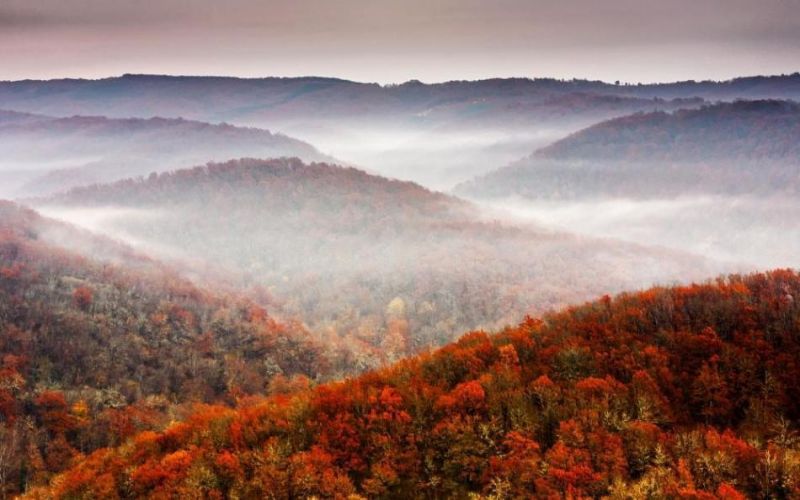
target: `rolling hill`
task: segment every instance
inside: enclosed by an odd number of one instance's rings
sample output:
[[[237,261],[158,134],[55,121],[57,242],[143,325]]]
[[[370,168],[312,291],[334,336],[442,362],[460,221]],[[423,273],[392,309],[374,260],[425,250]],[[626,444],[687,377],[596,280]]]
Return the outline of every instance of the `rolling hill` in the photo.
[[[244,156],[273,157],[299,157],[310,161],[331,160],[307,143],[265,130],[177,119],[152,118],[148,119],[112,119],[96,116],[75,116],[64,118],[0,111],[0,148],[4,153],[0,165],[0,173],[5,176],[8,171],[15,171],[24,180],[17,180],[17,190],[10,186],[3,190],[6,196],[41,195],[66,190],[72,187],[100,183],[186,167],[202,162],[227,159]]]
[[[76,189],[65,194],[31,202],[45,213],[78,221],[94,214],[116,214],[94,224],[93,229],[130,242],[141,250],[174,262],[193,261],[190,266],[202,282],[205,268],[212,266],[246,289],[261,286],[277,299],[284,317],[298,316],[328,345],[349,345],[348,352],[362,352],[364,356],[341,363],[361,369],[452,340],[457,333],[474,328],[497,328],[517,321],[520,317],[602,293],[709,274],[711,263],[685,254],[608,241],[585,238],[486,219],[474,205],[409,183],[385,179],[354,169],[321,164],[305,164],[297,160],[249,160],[245,159],[104,185]]]
[[[602,198],[607,197],[649,198],[709,194],[725,195],[795,193],[800,187],[800,104],[786,101],[737,101],[688,110],[636,114],[596,124],[538,150],[533,155],[459,187],[457,192],[479,197],[500,197],[514,195],[536,199]]]
[[[794,498],[800,495],[800,444],[796,431],[800,416],[800,393],[796,382],[800,365],[800,309],[795,298],[800,294],[800,276],[790,270],[724,278],[702,285],[656,289],[599,300],[539,319],[531,319],[492,336],[476,331],[441,349],[353,379],[271,397],[233,409],[217,406],[198,406],[193,415],[158,432],[142,432],[120,447],[100,450],[78,461],[48,486],[31,492],[29,498],[193,497],[462,498],[696,498],[701,499]]]

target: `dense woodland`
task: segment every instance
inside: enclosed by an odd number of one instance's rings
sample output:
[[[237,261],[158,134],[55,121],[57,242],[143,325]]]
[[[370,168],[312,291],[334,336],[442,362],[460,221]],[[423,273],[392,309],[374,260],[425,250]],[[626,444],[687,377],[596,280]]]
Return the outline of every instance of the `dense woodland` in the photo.
[[[161,430],[141,432],[122,445],[73,458],[71,467],[46,487],[29,492],[29,498],[108,498],[146,496],[157,498],[347,498],[449,497],[502,498],[693,498],[697,499],[796,498],[800,495],[800,385],[800,306],[800,274],[781,270],[770,273],[727,277],[708,284],[650,290],[601,300],[525,322],[494,335],[476,331],[441,349],[350,380],[241,402],[237,408],[197,405],[192,415]]]
[[[775,194],[793,195],[800,191],[800,105],[790,101],[763,100],[759,101],[737,101],[671,112],[639,113],[602,122],[575,133],[537,151],[533,155],[460,186],[457,192],[481,198],[517,196],[533,199],[576,199],[623,197],[638,199],[712,194],[716,195]]]
[[[297,383],[322,376],[328,368],[321,350],[300,325],[279,323],[254,302],[202,291],[168,269],[120,245],[43,218],[32,211],[4,201],[0,205],[0,439],[0,481],[4,493],[20,492],[31,483],[41,482],[68,465],[73,458],[102,446],[117,445],[138,431],[165,424],[180,411],[179,405],[188,401],[231,404],[246,395],[268,393],[270,382]],[[126,265],[85,258],[52,242],[68,238],[83,240],[83,250],[112,257]]]
[[[800,161],[800,145],[796,144],[800,131],[800,104],[790,101],[763,100],[759,101],[739,101],[702,106],[698,109],[685,109],[672,112],[639,113],[597,124],[540,150],[536,156],[555,159],[575,159],[688,162],[699,162],[743,159],[774,160],[792,162]]]
[[[144,248],[176,261],[195,260],[191,268],[203,278],[202,270],[211,266],[217,271],[204,277],[213,283],[217,274],[245,289],[255,286],[268,290],[285,317],[299,317],[325,345],[342,345],[357,357],[340,363],[361,370],[429,347],[441,345],[474,328],[498,328],[515,322],[527,313],[537,313],[604,293],[645,286],[655,281],[686,279],[708,275],[708,264],[701,259],[679,253],[586,238],[485,220],[475,206],[444,194],[431,192],[413,183],[388,180],[355,169],[289,160],[240,160],[116,183],[76,189],[64,195],[36,201],[36,206],[104,211],[109,208],[135,210],[130,216],[115,218],[99,230],[130,237]]]

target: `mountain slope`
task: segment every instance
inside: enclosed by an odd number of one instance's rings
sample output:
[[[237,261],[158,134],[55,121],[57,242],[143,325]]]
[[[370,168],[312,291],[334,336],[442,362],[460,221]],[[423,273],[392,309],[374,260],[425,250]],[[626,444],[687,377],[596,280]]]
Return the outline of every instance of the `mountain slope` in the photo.
[[[95,116],[73,116],[66,119],[7,112],[0,115],[0,147],[4,152],[4,157],[0,162],[0,170],[28,170],[28,180],[16,194],[37,195],[66,190],[75,186],[111,181],[148,174],[154,171],[167,171],[203,162],[243,156],[272,157],[300,157],[310,161],[329,159],[307,143],[265,130],[176,119],[153,118],[149,119],[112,119]]]
[[[796,216],[800,208],[796,196],[800,189],[800,104],[770,100],[726,103],[670,113],[644,113],[602,122],[560,140],[523,159],[459,186],[455,191],[465,197],[507,207],[539,222],[597,237],[612,237],[645,244],[655,244],[729,261],[743,263],[753,269],[800,265],[800,224]]]
[[[800,189],[800,104],[783,101],[737,101],[670,113],[637,114],[600,123],[583,130],[539,150],[529,157],[458,187],[457,192],[479,197],[499,197],[513,195],[542,199],[622,197],[641,198],[704,194],[723,194],[727,195],[793,193]]]
[[[800,447],[795,433],[800,419],[800,390],[796,382],[800,365],[800,310],[795,299],[800,293],[800,276],[788,270],[765,274],[734,276],[704,285],[656,289],[601,300],[537,320],[530,319],[499,334],[472,333],[438,351],[351,380],[270,398],[234,410],[218,407],[199,407],[191,417],[160,432],[142,433],[122,447],[95,452],[55,480],[48,489],[34,491],[30,498],[121,497],[345,497],[356,494],[372,497],[465,497],[475,494],[497,497],[722,498],[793,498],[800,495]]]
[[[253,302],[198,289],[166,267],[112,241],[42,217],[32,211],[7,202],[0,202],[0,422],[0,473],[3,492],[66,467],[72,457],[115,442],[126,435],[161,422],[176,411],[176,405],[189,401],[222,402],[263,391],[275,374],[317,376],[324,374],[325,364],[321,350],[298,325],[278,323]],[[99,256],[92,260],[75,252]]]
[[[642,114],[619,118],[595,125],[538,151],[536,156],[549,159],[653,161],[682,162],[706,162],[752,160],[800,162],[800,146],[797,141],[800,134],[800,104],[789,101],[759,101],[736,101],[669,113],[661,112]]]
[[[242,286],[263,286],[281,301],[284,315],[298,315],[330,345],[356,345],[365,357],[347,361],[345,365],[364,367],[449,341],[455,333],[477,327],[496,328],[516,321],[526,313],[548,309],[597,294],[708,273],[708,263],[686,255],[613,242],[578,238],[564,234],[484,220],[474,205],[406,182],[392,181],[353,169],[289,160],[240,160],[135,180],[74,190],[64,195],[36,201],[36,205],[52,215],[86,217],[88,213],[122,213],[94,227],[98,231],[131,241],[163,258],[194,261],[200,275],[206,265],[221,267]]]

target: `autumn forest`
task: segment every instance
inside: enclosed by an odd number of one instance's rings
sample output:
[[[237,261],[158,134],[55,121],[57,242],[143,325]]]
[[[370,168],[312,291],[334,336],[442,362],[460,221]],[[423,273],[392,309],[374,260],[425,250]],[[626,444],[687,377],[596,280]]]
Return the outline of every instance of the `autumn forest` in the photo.
[[[800,499],[800,77],[800,19],[790,2],[645,2],[576,0],[529,2],[306,0],[156,2],[11,0],[0,3],[0,500],[203,499],[739,500]]]

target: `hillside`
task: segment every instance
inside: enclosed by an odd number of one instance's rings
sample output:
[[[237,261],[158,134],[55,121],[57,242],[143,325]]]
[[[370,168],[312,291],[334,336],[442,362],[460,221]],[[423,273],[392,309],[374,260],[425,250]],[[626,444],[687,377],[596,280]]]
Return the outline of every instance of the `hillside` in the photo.
[[[461,185],[454,191],[464,197],[502,206],[544,224],[596,237],[611,237],[644,244],[653,244],[747,265],[752,269],[800,265],[796,213],[800,208],[796,195],[800,190],[800,104],[770,100],[726,103],[670,113],[644,113],[602,122],[560,140],[519,161]]]
[[[244,156],[271,157],[293,156],[312,161],[328,159],[307,143],[265,130],[177,119],[152,118],[148,119],[112,119],[96,116],[75,116],[63,118],[0,111],[0,148],[4,153],[0,165],[0,172],[12,170],[25,174],[26,181],[15,191],[4,193],[8,195],[41,195],[64,190],[77,186],[111,181],[190,166],[198,163]]]
[[[782,192],[788,194],[797,193],[800,164],[800,104],[784,101],[737,101],[670,113],[661,112],[636,114],[599,123],[542,148],[529,157],[459,187],[458,192],[480,197],[497,197],[517,195],[529,198],[552,199],[619,197],[640,198],[703,194],[741,195]]]
[[[799,418],[800,310],[795,299],[800,293],[800,276],[789,270],[731,277],[703,285],[656,289],[604,299],[506,329],[495,336],[476,331],[440,350],[355,379],[275,396],[234,409],[198,405],[193,415],[158,432],[142,432],[121,447],[99,451],[77,461],[47,488],[31,492],[30,498],[320,497],[349,498],[465,498],[474,493],[481,498],[696,498],[700,499],[795,498],[800,494],[800,442],[797,437]]]
[[[7,202],[0,202],[0,423],[0,481],[6,494],[31,481],[38,481],[65,467],[73,456],[116,443],[135,432],[162,424],[175,416],[179,405],[188,402],[233,402],[244,395],[262,393],[275,375],[317,377],[325,374],[326,365],[322,351],[299,325],[279,323],[253,302],[200,290],[167,268],[118,243],[42,217],[32,211]],[[97,255],[94,260],[80,254]]]
[[[107,213],[118,214],[92,226],[94,230],[130,241],[140,249],[172,261],[190,261],[201,278],[206,265],[220,268],[242,287],[265,287],[281,304],[282,316],[299,316],[328,345],[344,345],[364,356],[343,363],[360,369],[449,341],[460,332],[475,328],[498,328],[515,322],[526,313],[538,312],[603,293],[709,274],[710,263],[691,256],[616,242],[579,238],[561,233],[485,220],[474,205],[409,183],[389,180],[354,169],[321,164],[304,164],[298,160],[239,160],[107,185],[77,189],[63,195],[35,201],[35,205],[50,214],[78,221]]]
[[[797,140],[800,135],[800,104],[792,101],[737,101],[672,112],[643,113],[611,120],[595,125],[538,151],[536,157],[564,160],[621,160],[639,162],[713,162],[743,160],[754,160],[796,162],[800,161],[800,147]]]

